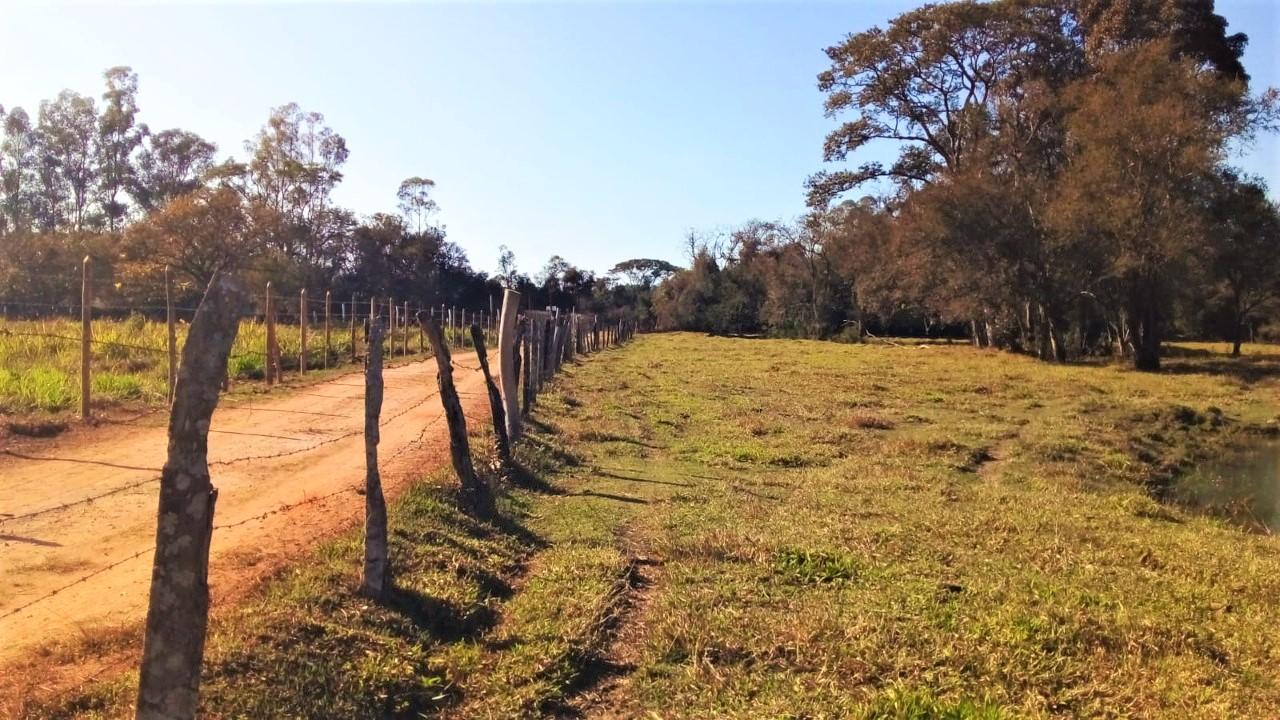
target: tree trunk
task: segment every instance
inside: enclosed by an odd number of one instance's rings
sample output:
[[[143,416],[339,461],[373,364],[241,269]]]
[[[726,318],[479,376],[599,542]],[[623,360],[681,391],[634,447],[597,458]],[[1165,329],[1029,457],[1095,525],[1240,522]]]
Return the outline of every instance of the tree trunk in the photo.
[[[391,587],[391,569],[389,559],[387,510],[379,472],[377,447],[380,441],[379,424],[384,392],[382,372],[382,325],[377,321],[371,329],[365,376],[365,444],[366,466],[364,565],[361,591],[374,599],[385,599]]]
[[[421,318],[438,365],[438,388],[449,431],[452,464],[460,484],[461,499],[464,509],[475,515],[487,515],[492,511],[493,499],[489,487],[476,475],[470,454],[465,417],[453,381],[450,351],[443,336],[439,325],[431,318]]]
[[[1140,299],[1135,301],[1131,311],[1130,330],[1133,340],[1135,370],[1154,372],[1160,370],[1160,348],[1161,342],[1158,311],[1147,302]]]
[[[161,477],[154,558],[136,710],[138,720],[194,718],[198,707],[198,693],[209,606],[208,563],[216,489],[211,484],[207,459],[208,425],[219,398],[219,386],[227,370],[228,355],[239,328],[240,319],[248,307],[248,295],[233,278],[215,274],[197,310],[184,345],[169,425],[168,455]]]
[[[513,467],[503,398],[491,374],[486,351],[483,331],[479,325],[473,323],[470,330],[474,348],[477,353],[479,364],[486,384],[495,436],[495,451],[498,461],[498,474],[504,479],[510,479]]]

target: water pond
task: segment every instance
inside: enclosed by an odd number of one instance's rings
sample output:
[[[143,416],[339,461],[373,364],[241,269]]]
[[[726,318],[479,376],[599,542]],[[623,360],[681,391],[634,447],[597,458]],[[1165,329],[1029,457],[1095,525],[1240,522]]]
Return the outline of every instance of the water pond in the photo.
[[[1280,531],[1280,440],[1266,440],[1222,458],[1202,464],[1178,482],[1176,492],[1180,500],[1195,508],[1211,514],[1230,519],[1252,529],[1268,532]]]

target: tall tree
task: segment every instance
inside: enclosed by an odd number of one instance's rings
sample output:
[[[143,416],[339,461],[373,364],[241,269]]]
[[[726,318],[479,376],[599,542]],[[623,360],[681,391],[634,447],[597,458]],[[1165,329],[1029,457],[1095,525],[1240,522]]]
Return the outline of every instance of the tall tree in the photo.
[[[205,174],[212,168],[216,146],[192,132],[175,128],[148,135],[139,155],[130,192],[135,202],[146,212],[154,211],[180,196],[202,187]]]
[[[1268,199],[1265,186],[1258,181],[1243,180],[1232,171],[1224,171],[1219,177],[1212,196],[1209,231],[1212,240],[1210,265],[1219,298],[1229,312],[1233,356],[1240,356],[1247,323],[1253,314],[1280,296],[1280,208]]]
[[[38,163],[36,134],[26,111],[19,107],[9,112],[4,118],[4,139],[0,146],[0,212],[4,217],[3,227],[8,233],[30,229],[34,187],[34,174]]]
[[[39,172],[41,225],[47,230],[68,227],[77,231],[85,228],[89,221],[91,193],[96,179],[95,156],[95,140],[97,136],[97,111],[93,99],[64,89],[54,101],[41,101],[37,130],[40,158]]]
[[[397,196],[400,209],[405,218],[417,232],[422,232],[426,223],[433,214],[439,210],[438,205],[431,196],[436,184],[433,180],[415,176],[402,181],[398,189]]]
[[[1160,41],[1108,56],[1096,77],[1081,81],[1071,94],[1074,107],[1069,120],[1073,159],[1063,176],[1054,209],[1061,231],[1087,237],[1102,244],[1107,276],[1114,279],[1124,306],[1137,370],[1158,370],[1174,286],[1194,263],[1205,231],[1202,196],[1236,125],[1218,113],[1223,95],[1235,89],[1187,61],[1172,60],[1168,42]]]
[[[133,183],[135,173],[133,155],[142,142],[145,128],[137,126],[136,119],[138,111],[137,101],[138,79],[130,67],[118,66],[107,70],[104,74],[107,88],[102,97],[104,104],[98,123],[98,135],[96,145],[98,180],[98,192],[102,212],[105,217],[108,231],[114,232],[124,220],[129,209],[121,196]]]

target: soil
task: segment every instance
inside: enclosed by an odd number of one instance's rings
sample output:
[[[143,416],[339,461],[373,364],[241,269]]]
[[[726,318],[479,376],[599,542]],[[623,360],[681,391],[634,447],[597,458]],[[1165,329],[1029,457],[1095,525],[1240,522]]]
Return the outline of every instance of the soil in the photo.
[[[139,625],[145,614],[154,539],[159,474],[167,451],[166,413],[138,415],[134,420],[79,429],[48,439],[6,444],[0,452],[0,634],[0,668],[26,666],[39,657],[51,658],[50,647]],[[364,453],[363,448],[363,376],[358,371],[270,398],[225,397],[213,417],[209,441],[210,471],[218,492],[210,566],[210,582],[215,608],[232,602],[320,540],[354,524],[363,514]],[[386,369],[379,463],[389,497],[448,461],[447,432],[437,392],[434,359]],[[489,421],[483,378],[478,371],[457,362],[454,378],[471,424]]]

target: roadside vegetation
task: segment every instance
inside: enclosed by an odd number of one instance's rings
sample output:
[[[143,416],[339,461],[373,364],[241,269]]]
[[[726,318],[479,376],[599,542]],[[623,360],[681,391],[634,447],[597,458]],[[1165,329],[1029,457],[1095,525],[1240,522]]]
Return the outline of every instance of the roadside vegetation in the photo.
[[[0,414],[37,415],[67,411],[79,403],[81,349],[79,320],[52,319],[48,320],[0,320]],[[94,319],[91,369],[92,395],[95,407],[164,405],[167,391],[167,330],[165,325],[136,314],[122,320]],[[247,382],[251,388],[264,388],[266,328],[262,321],[243,320],[229,359],[228,376],[239,385]],[[281,368],[293,374],[298,368],[301,343],[299,327],[277,326]],[[351,368],[350,325],[333,325],[329,369]],[[312,327],[308,339],[308,369],[323,378],[324,352],[323,327]],[[405,330],[399,328],[387,341],[398,359],[405,340]],[[407,330],[410,356],[421,357],[417,327]],[[188,323],[177,323],[177,340],[179,349],[185,341]],[[449,329],[453,341],[461,341],[462,334]]]
[[[954,345],[856,345],[667,334],[640,336],[632,345],[571,367],[541,400],[517,453],[523,470],[492,523],[459,515],[441,476],[412,489],[393,509],[390,527],[398,589],[392,601],[379,605],[357,595],[360,536],[354,532],[321,546],[311,559],[268,583],[254,599],[215,618],[205,665],[204,714],[213,717],[518,717],[548,714],[678,718],[759,717],[969,718],[1095,716],[1244,718],[1280,704],[1275,672],[1274,599],[1280,595],[1280,555],[1273,537],[1176,503],[1178,480],[1195,464],[1277,432],[1280,351],[1247,344],[1242,361],[1223,356],[1221,346],[1173,347],[1162,374],[1137,373],[1115,364],[1043,365],[1030,358]],[[28,717],[112,716],[127,710],[134,678],[126,676],[26,710]]]

